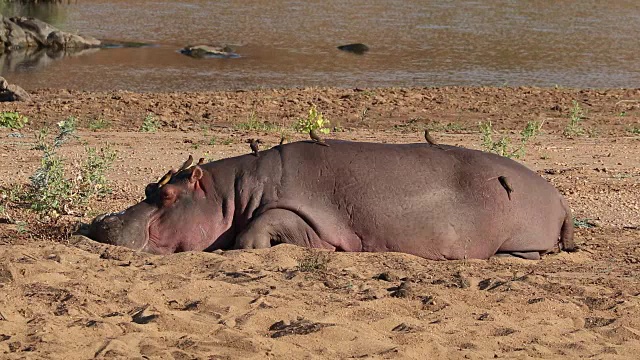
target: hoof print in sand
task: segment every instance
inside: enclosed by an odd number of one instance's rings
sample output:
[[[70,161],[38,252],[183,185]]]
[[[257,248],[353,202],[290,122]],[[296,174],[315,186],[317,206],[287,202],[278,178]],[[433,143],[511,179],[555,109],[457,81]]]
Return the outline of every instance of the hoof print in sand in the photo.
[[[390,282],[395,281],[399,279],[398,276],[395,275],[388,272],[383,272],[373,277],[373,279],[385,281]]]
[[[468,279],[461,274],[457,273],[453,275],[453,278],[452,282],[453,286],[461,289],[465,289],[470,287],[470,283]]]
[[[502,327],[495,329],[495,331],[493,332],[493,336],[499,337],[508,336],[517,332],[519,331],[517,330],[506,327]]]
[[[391,293],[392,298],[393,297],[402,298],[408,298],[413,296],[413,292],[412,288],[409,284],[408,282],[404,281],[398,287],[394,287],[387,289],[392,292]]]
[[[149,304],[146,304],[131,311],[130,314],[132,318],[132,321],[137,324],[147,324],[160,316],[158,315],[144,315],[144,311],[149,307]]]
[[[609,325],[616,321],[617,320],[612,318],[592,317],[587,317],[589,318],[585,318],[585,328],[589,328],[604,327]]]
[[[415,327],[408,325],[405,323],[400,323],[400,324],[394,327],[391,331],[393,332],[406,333],[410,333],[415,332],[419,330],[417,327]]]
[[[433,312],[437,312],[445,308],[450,305],[448,303],[440,299],[436,299],[436,297],[434,296],[428,295],[426,296],[420,296],[421,301],[423,305],[422,309],[428,311]]]
[[[272,325],[269,329],[269,331],[275,331],[271,335],[272,338],[276,338],[289,335],[304,335],[320,331],[322,328],[336,325],[329,323],[320,323],[314,322],[304,319],[300,319],[288,323],[283,320],[277,322]]]
[[[542,297],[538,298],[532,298],[527,301],[528,304],[534,304],[540,302],[542,302],[546,299]]]

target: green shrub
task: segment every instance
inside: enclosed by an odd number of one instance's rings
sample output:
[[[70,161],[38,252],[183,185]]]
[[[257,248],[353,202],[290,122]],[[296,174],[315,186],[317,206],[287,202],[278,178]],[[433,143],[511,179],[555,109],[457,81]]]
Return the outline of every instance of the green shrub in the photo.
[[[77,121],[75,117],[71,116],[57,123],[59,129],[59,133],[54,140],[54,147],[59,147],[68,140],[72,138],[79,138],[75,133],[77,129]]]
[[[574,100],[573,102],[573,106],[570,111],[569,122],[562,133],[566,137],[572,137],[584,135],[585,131],[581,124],[585,117],[585,113],[578,102]]]
[[[219,138],[215,136],[213,136],[209,139],[208,144],[208,145],[213,146],[220,144],[223,145],[229,145],[233,143],[233,139],[231,138]]]
[[[28,122],[28,118],[22,115],[17,112],[0,112],[0,127],[3,128],[18,129],[22,129]]]
[[[100,196],[108,194],[111,191],[108,185],[106,174],[111,167],[116,157],[116,152],[108,146],[103,148],[85,147],[86,157],[80,169],[79,188],[82,199],[81,203],[86,204],[87,200],[96,195]]]
[[[502,135],[498,141],[494,140],[493,137],[494,130],[493,130],[491,121],[479,124],[480,130],[482,134],[482,147],[489,151],[508,158],[520,158],[525,156],[526,152],[526,146],[531,139],[538,135],[542,128],[543,122],[531,121],[527,122],[526,126],[520,133],[520,139],[517,146],[511,146],[512,140],[508,137]]]
[[[148,114],[143,121],[143,122],[140,128],[140,132],[145,132],[152,133],[157,131],[160,127],[159,121],[157,119],[153,114]]]
[[[91,131],[95,131],[108,128],[111,125],[109,121],[103,118],[96,118],[89,123],[89,128]]]
[[[258,119],[254,110],[249,115],[247,121],[236,124],[235,127],[237,130],[256,131],[263,131],[268,132],[280,130],[278,126]]]
[[[587,218],[583,219],[579,219],[574,217],[573,220],[574,227],[579,228],[594,228],[595,226],[592,219]]]
[[[86,206],[89,200],[96,196],[106,194],[109,190],[108,183],[105,175],[115,158],[115,152],[108,147],[98,149],[85,146],[86,158],[81,164],[71,166],[72,174],[68,177],[65,168],[66,162],[56,151],[69,139],[75,136],[75,119],[71,117],[58,123],[59,133],[52,141],[48,141],[48,131],[41,131],[37,136],[38,143],[36,148],[43,151],[40,166],[30,177],[30,183],[18,190],[12,197],[40,213],[54,217],[60,214],[68,214],[81,209]]]
[[[297,270],[303,272],[309,272],[326,271],[328,267],[330,261],[330,257],[327,252],[323,251],[310,250],[303,258],[298,261]]]
[[[294,126],[294,130],[300,132],[305,133],[309,133],[311,130],[316,129],[320,132],[326,134],[330,132],[330,128],[326,128],[330,125],[330,121],[326,120],[321,112],[317,110],[317,108],[314,103],[310,109],[309,109],[307,117],[299,119]]]

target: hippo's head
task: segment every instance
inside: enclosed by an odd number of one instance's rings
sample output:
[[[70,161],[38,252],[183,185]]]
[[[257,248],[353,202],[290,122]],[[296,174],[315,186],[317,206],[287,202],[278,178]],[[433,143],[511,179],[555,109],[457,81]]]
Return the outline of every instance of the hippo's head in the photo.
[[[159,254],[193,250],[204,250],[217,240],[225,230],[220,222],[212,221],[215,214],[213,209],[221,210],[221,204],[216,204],[216,197],[210,193],[213,188],[211,176],[198,165],[192,166],[191,156],[179,171],[172,170],[156,183],[148,184],[145,190],[145,200],[119,213],[104,214],[95,218],[89,228],[88,236],[99,242],[122,246],[141,251]]]

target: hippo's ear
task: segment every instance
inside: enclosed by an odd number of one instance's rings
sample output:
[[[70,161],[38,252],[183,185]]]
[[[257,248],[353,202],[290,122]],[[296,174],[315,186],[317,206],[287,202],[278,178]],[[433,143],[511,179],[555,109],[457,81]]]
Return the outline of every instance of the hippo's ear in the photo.
[[[196,165],[193,169],[189,178],[189,182],[192,184],[193,184],[198,181],[203,177],[203,171],[200,166],[198,166]]]
[[[145,194],[146,198],[150,199],[156,192],[159,188],[159,187],[158,183],[151,183],[147,185],[145,189]]]

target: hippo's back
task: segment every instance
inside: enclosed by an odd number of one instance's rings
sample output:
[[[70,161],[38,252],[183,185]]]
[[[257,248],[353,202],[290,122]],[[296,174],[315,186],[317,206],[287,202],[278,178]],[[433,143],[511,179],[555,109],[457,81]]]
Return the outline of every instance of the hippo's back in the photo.
[[[436,147],[425,144],[387,144],[328,141],[328,147],[308,142],[298,142],[274,148],[281,161],[280,197],[286,202],[294,204],[311,218],[319,218],[318,231],[348,250],[408,252],[428,258],[486,258],[498,251],[542,251],[553,247],[557,242],[566,212],[560,195],[555,188],[539,175],[513,160],[484,152],[451,146]],[[513,191],[510,198],[498,179],[501,175],[508,178]]]

